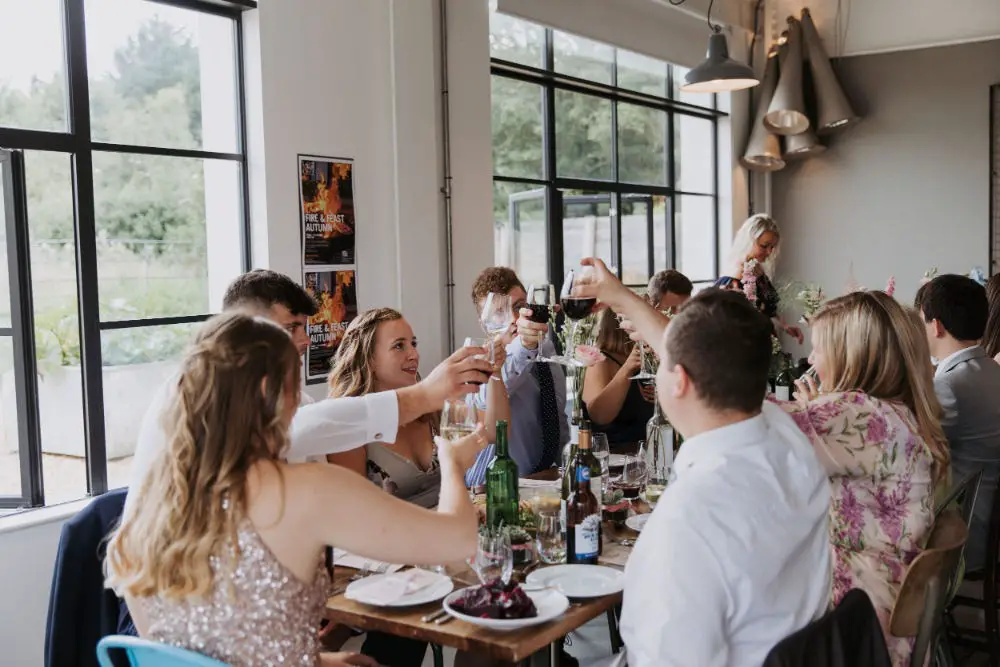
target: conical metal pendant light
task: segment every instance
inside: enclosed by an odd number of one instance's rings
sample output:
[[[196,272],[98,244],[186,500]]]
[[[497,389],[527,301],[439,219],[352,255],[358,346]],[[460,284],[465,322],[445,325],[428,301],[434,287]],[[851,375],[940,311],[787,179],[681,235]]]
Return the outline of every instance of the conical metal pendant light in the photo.
[[[787,161],[800,160],[807,159],[822,153],[826,150],[826,146],[819,141],[815,133],[811,129],[796,135],[792,135],[784,137],[784,143],[785,149],[783,158]]]
[[[710,0],[707,16],[707,21],[712,33],[709,39],[706,60],[687,73],[681,90],[685,92],[704,93],[727,92],[745,89],[758,85],[760,82],[751,68],[729,57],[727,40],[720,26],[711,23],[711,14],[714,0]]]
[[[813,79],[817,103],[817,113],[816,132],[821,135],[842,129],[861,119],[853,110],[837,79],[808,9],[804,8],[801,14],[801,27],[803,37],[808,53]]]
[[[743,166],[750,170],[768,172],[782,169],[785,165],[781,155],[781,147],[778,137],[767,129],[764,123],[764,117],[768,109],[778,81],[778,55],[777,46],[773,46],[769,52],[761,87],[761,91],[754,122],[745,153],[740,160]]]
[[[806,112],[802,82],[802,46],[801,29],[798,21],[792,17],[788,17],[788,39],[782,50],[780,57],[780,78],[768,110],[764,118],[764,123],[770,131],[782,135],[793,135],[802,133],[809,129],[810,121]]]

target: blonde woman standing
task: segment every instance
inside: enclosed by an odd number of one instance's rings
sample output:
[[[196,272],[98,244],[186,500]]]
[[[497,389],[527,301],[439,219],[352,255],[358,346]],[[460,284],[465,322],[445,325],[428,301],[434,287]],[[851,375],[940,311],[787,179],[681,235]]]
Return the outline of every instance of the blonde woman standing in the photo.
[[[796,326],[786,324],[779,314],[780,297],[772,281],[777,260],[780,253],[781,235],[777,223],[768,215],[756,214],[746,220],[736,234],[727,264],[728,273],[716,280],[715,286],[725,289],[731,289],[747,293],[758,309],[772,320],[776,331],[782,331],[802,343],[804,339],[802,331]],[[746,283],[752,280],[753,284],[752,290]]]
[[[207,321],[183,363],[175,394],[164,422],[172,425],[167,444],[137,489],[136,503],[111,538],[107,553],[107,584],[125,597],[140,636],[193,650],[232,665],[368,665],[371,661],[354,654],[319,654],[318,631],[330,585],[323,558],[324,546],[334,545],[371,559],[427,565],[469,557],[476,551],[476,515],[464,487],[462,473],[486,442],[481,430],[461,441],[438,443],[442,482],[438,510],[433,512],[396,499],[340,467],[312,463],[288,465],[281,460],[289,445],[288,427],[298,407],[301,361],[289,335],[270,321],[230,312]]]
[[[934,488],[947,476],[949,461],[947,443],[940,422],[941,409],[935,394],[927,340],[918,316],[881,291],[854,292],[828,302],[811,321],[813,351],[810,360],[817,372],[822,393],[811,377],[797,383],[796,402],[783,404],[810,440],[830,476],[832,491],[830,531],[834,554],[833,597],[835,606],[852,587],[866,590],[877,610],[894,665],[908,665],[913,640],[893,637],[888,633],[888,622],[906,568],[921,551],[932,528]]]

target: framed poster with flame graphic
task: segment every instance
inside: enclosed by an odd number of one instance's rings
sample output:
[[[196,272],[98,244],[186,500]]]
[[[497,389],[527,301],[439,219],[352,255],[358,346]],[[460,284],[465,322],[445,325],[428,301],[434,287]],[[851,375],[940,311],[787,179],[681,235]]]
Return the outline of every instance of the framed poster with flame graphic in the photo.
[[[334,271],[305,272],[305,288],[317,302],[319,309],[316,315],[309,318],[308,327],[310,342],[306,357],[307,381],[314,382],[325,380],[331,368],[332,362],[348,325],[358,314],[355,270],[338,270]]]
[[[354,178],[353,161],[349,159],[312,157],[299,155],[301,224],[304,266],[347,266],[355,264],[355,216],[353,192]]]

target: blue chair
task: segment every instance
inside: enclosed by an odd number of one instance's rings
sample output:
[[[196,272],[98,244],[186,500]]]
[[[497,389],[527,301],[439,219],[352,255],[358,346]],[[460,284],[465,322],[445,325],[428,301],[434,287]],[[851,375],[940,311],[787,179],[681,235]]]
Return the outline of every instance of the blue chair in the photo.
[[[119,635],[111,635],[101,639],[97,646],[97,657],[101,667],[115,667],[110,655],[111,650],[121,650],[127,656],[132,667],[228,667],[223,663],[188,650],[135,637]]]

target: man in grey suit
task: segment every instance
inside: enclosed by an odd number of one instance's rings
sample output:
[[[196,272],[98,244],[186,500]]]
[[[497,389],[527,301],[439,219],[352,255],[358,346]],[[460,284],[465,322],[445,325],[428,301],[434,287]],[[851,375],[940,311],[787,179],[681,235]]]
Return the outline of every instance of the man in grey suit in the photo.
[[[977,470],[983,469],[983,477],[972,520],[966,548],[967,569],[978,569],[985,564],[987,531],[1000,469],[1000,366],[977,344],[984,332],[988,314],[986,291],[978,282],[964,276],[942,274],[920,288],[915,303],[924,320],[931,354],[939,360],[935,373],[935,390],[944,410],[942,425],[950,444],[953,481],[958,482]]]

